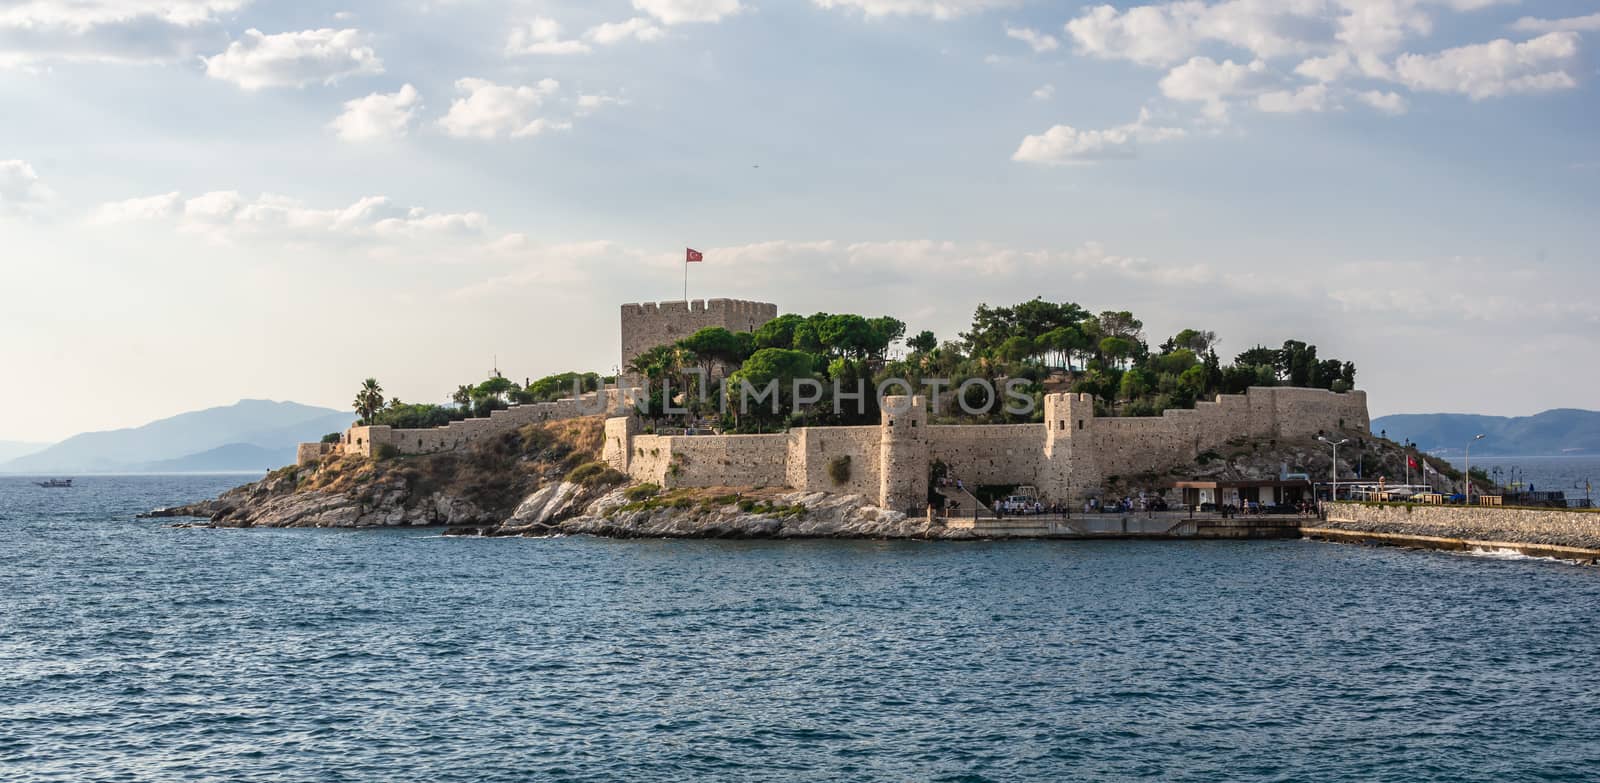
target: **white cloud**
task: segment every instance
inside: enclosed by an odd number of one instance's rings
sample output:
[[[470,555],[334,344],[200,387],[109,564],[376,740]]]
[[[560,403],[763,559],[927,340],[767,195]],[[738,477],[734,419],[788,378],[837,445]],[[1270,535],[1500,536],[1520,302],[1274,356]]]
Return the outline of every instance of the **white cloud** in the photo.
[[[55,199],[54,193],[41,182],[36,172],[30,164],[21,160],[0,160],[0,215],[32,213]]]
[[[588,30],[584,35],[585,39],[602,46],[610,45],[633,39],[647,42],[659,39],[665,35],[665,31],[645,17],[634,17],[622,22],[603,23]]]
[[[519,290],[535,286],[542,287],[554,284],[577,284],[595,270],[620,271],[631,267],[635,269],[648,261],[644,253],[604,239],[553,245],[541,245],[519,233],[507,235],[483,248],[482,256],[498,261],[515,263],[517,267],[508,273],[483,279],[450,292],[450,297],[458,299],[478,299],[518,295]]]
[[[741,0],[633,0],[633,7],[656,18],[666,25],[701,22],[717,22],[742,10]]]
[[[517,86],[499,85],[484,79],[466,78],[456,81],[457,91],[466,94],[453,102],[446,116],[440,119],[438,125],[449,135],[460,138],[490,139],[504,137],[517,138],[535,136],[547,131],[570,129],[570,122],[553,120],[536,115],[545,100],[559,91],[560,85],[556,80],[547,78],[532,86]]]
[[[1141,111],[1139,118],[1132,123],[1102,130],[1082,130],[1066,125],[1056,125],[1042,134],[1026,136],[1012,157],[1014,161],[1046,165],[1075,165],[1136,157],[1138,143],[1155,143],[1183,137],[1186,133],[1183,129],[1152,125],[1148,111]]]
[[[406,84],[396,93],[374,93],[362,98],[353,99],[344,103],[344,112],[330,124],[338,136],[347,141],[366,141],[402,137],[407,134],[414,119],[422,108],[419,93],[412,85]]]
[[[268,35],[254,29],[247,30],[244,39],[233,41],[223,53],[204,59],[207,76],[231,82],[248,91],[278,86],[302,87],[314,83],[333,84],[349,76],[379,74],[383,72],[383,64],[360,31],[355,29],[336,30],[325,28]]]
[[[1356,72],[1358,69],[1349,52],[1340,52],[1323,57],[1308,58],[1295,67],[1294,72],[1306,78],[1325,83],[1336,82]]]
[[[1044,101],[1049,100],[1054,96],[1055,88],[1053,84],[1045,84],[1036,89],[1032,93],[1032,97],[1036,100]]]
[[[1019,0],[813,0],[814,4],[825,9],[855,9],[870,17],[922,15],[941,20],[950,20],[968,14],[979,13],[993,9],[1015,7]]]
[[[1518,20],[1512,25],[1513,29],[1526,32],[1589,32],[1600,31],[1600,12],[1586,16],[1558,19],[1545,19],[1530,17],[1524,17]]]
[[[1270,60],[1285,56],[1328,55],[1342,52],[1366,66],[1376,62],[1374,58],[1394,52],[1405,40],[1432,32],[1431,6],[1464,12],[1516,0],[1223,0],[1209,4],[1200,0],[1180,0],[1119,10],[1110,4],[1089,8],[1065,26],[1081,53],[1108,59],[1124,59],[1147,65],[1171,65],[1198,54],[1205,44],[1220,44],[1247,51],[1255,58]]]
[[[102,224],[110,224],[154,220],[171,217],[179,213],[182,206],[181,193],[173,192],[159,195],[108,203],[100,206],[90,222]]]
[[[35,68],[39,63],[62,62],[152,63],[175,62],[225,41],[217,17],[244,8],[251,0],[0,0],[0,67]]]
[[[479,212],[431,213],[423,209],[397,207],[386,197],[369,195],[343,208],[318,209],[288,197],[264,194],[251,201],[235,191],[214,191],[184,200],[179,192],[103,204],[95,213],[90,223],[101,225],[154,222],[172,224],[176,229],[222,241],[233,241],[254,238],[293,242],[364,239],[416,240],[423,239],[456,240],[484,235],[489,220]]]
[[[577,97],[575,113],[579,116],[586,116],[606,106],[617,106],[624,105],[628,102],[620,97],[602,94],[584,94]]]
[[[1384,113],[1395,115],[1405,114],[1408,110],[1408,104],[1405,98],[1397,93],[1388,91],[1370,90],[1357,93],[1355,97],[1362,102]]]
[[[527,23],[514,28],[509,37],[506,49],[507,53],[513,55],[539,54],[550,55],[575,54],[587,53],[592,50],[589,45],[581,40],[571,39],[565,40],[561,39],[561,25],[555,20],[545,17],[536,17]]]
[[[1227,115],[1227,100],[1235,97],[1253,95],[1264,91],[1271,85],[1264,62],[1258,59],[1247,64],[1238,64],[1229,59],[1219,63],[1208,57],[1194,57],[1185,63],[1172,69],[1158,84],[1164,96],[1180,101],[1205,103],[1207,114],[1215,118]]]
[[[12,0],[0,9],[0,26],[65,26],[79,29],[146,18],[177,25],[193,25],[211,21],[217,14],[238,10],[248,4],[250,0]]]
[[[1169,65],[1194,55],[1203,42],[1215,41],[1249,51],[1258,58],[1271,58],[1310,51],[1316,47],[1312,20],[1328,14],[1326,0],[1229,0],[1212,5],[1196,0],[1185,0],[1157,5],[1136,6],[1123,11],[1109,5],[1095,6],[1067,23],[1066,30],[1082,53],[1106,59],[1123,59],[1146,65]]]
[[[1059,46],[1059,41],[1053,36],[1028,28],[1016,28],[1007,26],[1006,35],[1011,38],[1027,43],[1035,53],[1042,53],[1056,50]]]
[[[1567,66],[1577,52],[1576,28],[1600,27],[1600,15],[1553,21],[1527,18],[1516,25],[1524,29],[1559,30],[1520,45],[1503,40],[1430,54],[1398,54],[1409,39],[1432,34],[1437,13],[1474,11],[1518,0],[1177,0],[1122,9],[1106,4],[1088,8],[1064,26],[1078,53],[1172,68],[1158,83],[1163,94],[1170,99],[1204,104],[1204,112],[1214,120],[1224,119],[1232,106],[1244,103],[1268,112],[1322,111],[1340,108],[1339,99],[1352,97],[1380,111],[1395,114],[1407,111],[1406,99],[1395,93],[1338,86],[1351,79],[1397,82],[1415,90],[1458,92],[1478,99],[1513,93],[1565,89],[1576,85],[1576,75]],[[1220,46],[1250,52],[1250,59],[1226,58],[1209,53]],[[1299,61],[1289,73],[1278,61],[1292,57]]]
[[[1262,111],[1272,113],[1320,112],[1329,108],[1329,96],[1327,86],[1322,84],[1306,85],[1296,90],[1276,90],[1263,93],[1256,98],[1256,106]]]
[[[1140,64],[1158,65],[1176,62],[1193,52],[1197,43],[1193,27],[1195,18],[1204,8],[1202,3],[1189,2],[1167,6],[1139,6],[1123,12],[1110,5],[1097,6],[1067,23],[1065,29],[1076,42],[1080,53],[1107,59],[1126,59]]]
[[[787,284],[790,277],[801,272],[857,280],[856,288],[877,296],[876,288],[900,286],[907,275],[969,287],[973,279],[1020,281],[1046,274],[1078,281],[1104,279],[1184,287],[1214,282],[1231,287],[1230,281],[1205,264],[1165,265],[1142,258],[1113,254],[1098,241],[1088,241],[1071,248],[1022,248],[989,242],[958,242],[928,239],[908,239],[854,242],[777,240],[730,247],[707,248],[707,256]],[[660,264],[669,268],[673,258],[661,257]]]
[[[1339,17],[1336,38],[1344,44],[1351,53],[1359,55],[1384,55],[1392,52],[1410,37],[1428,35],[1432,29],[1432,18],[1413,0],[1342,0],[1349,13]]]
[[[1579,35],[1572,32],[1552,32],[1521,43],[1514,43],[1506,39],[1449,49],[1432,55],[1404,54],[1397,59],[1395,65],[1397,80],[1415,90],[1461,93],[1475,100],[1512,94],[1574,88],[1577,84],[1576,78],[1565,68],[1573,63],[1578,53]]]

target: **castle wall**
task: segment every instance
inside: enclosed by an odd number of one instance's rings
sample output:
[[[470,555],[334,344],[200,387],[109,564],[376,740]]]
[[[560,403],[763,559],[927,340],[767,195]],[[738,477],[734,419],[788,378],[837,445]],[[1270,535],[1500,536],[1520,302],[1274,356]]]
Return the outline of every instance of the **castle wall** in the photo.
[[[632,438],[629,468],[625,471],[634,479],[663,486],[669,486],[668,470],[671,463],[671,438],[663,436],[649,435],[640,435]]]
[[[869,498],[877,498],[881,481],[880,471],[882,427],[868,426],[800,428],[792,431],[789,443],[786,486],[798,489],[860,495]],[[841,457],[850,457],[849,476],[844,483],[835,482],[829,474],[829,464]]]
[[[663,487],[704,487],[719,486],[768,487],[785,485],[788,435],[780,433],[763,435],[692,436],[673,436],[661,438],[668,461],[665,467]]]
[[[935,425],[930,427],[929,457],[946,463],[951,477],[960,479],[971,488],[979,485],[1035,483],[1042,464],[1044,424],[1019,425]]]
[[[989,484],[1034,484],[1045,500],[1073,503],[1099,490],[1109,479],[1164,473],[1238,437],[1309,437],[1328,430],[1365,431],[1368,425],[1364,393],[1333,394],[1322,390],[1257,388],[1244,395],[1220,396],[1191,410],[1168,411],[1161,417],[1123,418],[1095,417],[1093,399],[1083,394],[1046,395],[1044,423],[1015,425],[926,425],[926,413],[920,406],[895,415],[887,408],[879,426],[799,428],[775,435],[675,436],[638,435],[636,419],[620,418],[607,421],[607,461],[637,480],[655,482],[667,487],[784,486],[802,490],[860,494],[893,509],[917,508],[924,501],[930,462],[940,459],[969,486]],[[841,484],[829,476],[828,465],[843,455],[850,458],[849,478]]]
[[[296,466],[303,467],[316,463],[325,455],[330,453],[338,448],[339,444],[325,443],[298,443]]]
[[[609,416],[625,413],[628,409],[625,397],[616,388],[607,388],[603,404],[595,393],[556,401],[519,405],[493,412],[487,417],[459,420],[440,427],[416,429],[395,429],[385,425],[356,426],[349,429],[340,443],[340,450],[345,454],[371,456],[383,445],[393,446],[401,454],[429,454],[466,448],[472,444],[518,430],[524,425],[604,413]]]

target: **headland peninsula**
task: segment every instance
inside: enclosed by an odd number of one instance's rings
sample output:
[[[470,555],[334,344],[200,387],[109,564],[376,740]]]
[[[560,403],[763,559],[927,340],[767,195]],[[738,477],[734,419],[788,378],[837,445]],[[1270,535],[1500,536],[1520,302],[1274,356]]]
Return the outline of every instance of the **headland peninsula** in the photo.
[[[1036,299],[1005,307],[978,306],[969,331],[942,341],[929,331],[908,336],[900,319],[849,314],[783,315],[770,303],[714,299],[622,305],[620,376],[568,371],[519,384],[495,370],[485,381],[458,386],[448,404],[409,404],[386,398],[376,378],[363,382],[353,400],[357,424],[300,447],[297,462],[211,500],[156,510],[152,516],[197,518],[214,527],[338,527],[439,526],[459,535],[513,536],[583,534],[620,537],[1121,538],[1253,538],[1299,536],[1423,546],[1447,540],[1561,553],[1573,560],[1600,557],[1599,516],[1545,508],[1508,523],[1504,487],[1371,431],[1365,391],[1355,388],[1356,366],[1298,340],[1250,348],[1223,362],[1216,333],[1192,328],[1152,343],[1135,315]],[[1413,531],[1389,505],[1404,509],[1428,504]],[[1447,508],[1452,497],[1475,508]]]

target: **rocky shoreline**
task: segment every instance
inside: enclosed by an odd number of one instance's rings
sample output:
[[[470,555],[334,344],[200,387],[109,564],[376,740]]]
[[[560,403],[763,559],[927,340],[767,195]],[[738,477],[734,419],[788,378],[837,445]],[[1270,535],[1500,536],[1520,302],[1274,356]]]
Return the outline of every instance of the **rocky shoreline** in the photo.
[[[411,526],[455,526],[498,522],[497,517],[463,498],[437,491],[412,503],[412,491],[402,479],[390,479],[374,487],[372,493],[355,494],[332,490],[295,491],[292,479],[269,475],[267,479],[226,491],[214,499],[173,507],[157,509],[142,515],[147,518],[204,519],[205,523],[188,523],[184,526],[226,528],[275,527],[346,528]]]
[[[812,492],[764,492],[751,496],[733,492],[719,495],[714,491],[679,496],[670,503],[631,502],[625,489],[615,489],[596,496],[569,481],[543,488],[529,497],[511,518],[495,525],[452,528],[454,534],[497,536],[589,535],[619,538],[841,538],[920,539],[971,537],[919,518],[877,508],[859,496]]]

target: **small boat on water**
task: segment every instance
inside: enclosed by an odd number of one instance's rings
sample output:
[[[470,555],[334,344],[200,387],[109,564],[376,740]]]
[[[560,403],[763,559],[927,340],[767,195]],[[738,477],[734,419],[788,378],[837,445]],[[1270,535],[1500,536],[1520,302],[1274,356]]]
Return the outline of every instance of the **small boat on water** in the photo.
[[[47,488],[71,488],[73,485],[73,479],[48,479],[47,481],[35,482],[37,486]]]

